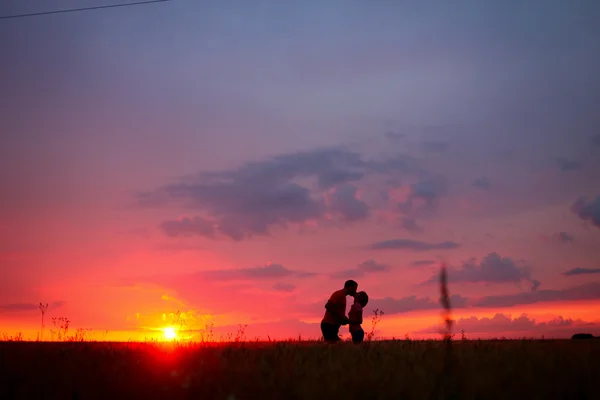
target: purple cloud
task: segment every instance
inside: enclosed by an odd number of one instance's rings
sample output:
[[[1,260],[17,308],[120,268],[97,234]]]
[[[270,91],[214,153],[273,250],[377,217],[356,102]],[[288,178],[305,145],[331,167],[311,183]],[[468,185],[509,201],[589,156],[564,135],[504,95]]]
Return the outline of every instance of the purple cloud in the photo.
[[[436,243],[430,243],[409,239],[394,239],[384,241],[376,242],[370,245],[370,249],[377,250],[401,250],[424,251],[432,250],[455,249],[461,245],[451,241],[448,241]]]
[[[354,279],[359,278],[364,276],[364,272],[360,271],[356,269],[345,269],[347,270],[342,270],[331,273],[330,276],[331,279]]]
[[[306,271],[289,269],[279,264],[268,264],[268,265],[244,268],[207,270],[193,272],[188,274],[164,274],[141,277],[132,277],[124,280],[123,284],[128,285],[138,282],[157,282],[161,283],[170,282],[175,282],[177,285],[182,284],[187,285],[193,282],[221,281],[225,282],[242,281],[266,281],[287,278],[308,278],[318,275],[315,273]]]
[[[421,149],[426,152],[435,152],[439,153],[446,152],[449,148],[449,143],[445,141],[429,141],[421,143]]]
[[[518,283],[522,281],[528,281],[531,285],[531,290],[536,291],[541,282],[531,278],[530,267],[526,265],[521,265],[510,258],[501,256],[494,252],[484,257],[479,264],[473,259],[466,262],[459,268],[450,268],[448,272],[449,281],[456,283],[462,282],[469,283]],[[426,283],[438,282],[438,275],[433,275]]]
[[[574,236],[566,232],[562,231],[555,235],[555,237],[558,241],[568,243],[566,242],[571,242],[574,240]]]
[[[414,218],[402,217],[401,216],[400,221],[401,227],[408,231],[409,232],[414,233],[418,233],[423,232],[423,228],[420,226]]]
[[[558,157],[560,158],[556,158],[556,163],[558,167],[562,172],[566,172],[578,169],[582,167],[582,163],[578,161],[566,159],[567,158]]]
[[[591,145],[596,147],[600,147],[600,134],[595,134],[597,135],[593,135],[590,139],[590,143]]]
[[[515,294],[495,296],[486,296],[479,298],[469,298],[456,294],[451,296],[450,300],[452,308],[458,309],[473,308],[491,308],[510,307],[541,302],[567,301],[574,300],[595,300],[600,299],[600,282],[598,283],[592,283],[561,290],[541,290],[529,292],[522,292]],[[369,304],[374,308],[378,308],[389,314],[423,310],[436,309],[440,306],[438,301],[429,297],[419,298],[415,296],[410,296],[397,299],[391,297],[380,299],[373,299]]]
[[[378,263],[371,259],[372,260],[367,260],[357,265],[356,268],[338,271],[331,274],[330,277],[334,279],[348,279],[361,277],[366,274],[388,272],[391,270],[390,265]]]
[[[249,162],[238,168],[222,171],[202,173],[136,196],[139,207],[175,206],[197,211],[196,216],[182,220],[164,221],[159,228],[169,236],[195,235],[213,238],[218,233],[238,241],[256,235],[268,235],[274,226],[285,228],[291,224],[299,224],[312,220],[324,220],[325,216],[332,213],[347,222],[362,220],[370,214],[368,205],[356,197],[358,187],[352,183],[360,180],[367,174],[389,174],[409,172],[408,158],[398,156],[383,161],[363,160],[358,153],[336,148],[332,148],[286,154],[255,162]]]
[[[247,268],[216,270],[200,271],[195,274],[200,277],[212,280],[221,280],[225,281],[242,280],[263,280],[293,277],[302,278],[311,277],[317,274],[309,272],[293,270],[287,268],[279,264],[271,264],[269,265]]]
[[[409,296],[397,299],[390,297],[378,299],[372,299],[369,303],[369,307],[382,310],[387,314],[399,314],[414,311],[419,311],[437,309],[441,307],[438,300],[427,297],[423,297],[419,298],[415,296]],[[459,295],[451,295],[451,303],[454,308],[462,308],[467,307],[468,299]]]
[[[506,295],[488,296],[475,300],[472,306],[477,307],[493,308],[496,307],[511,307],[517,305],[532,304],[540,302],[566,301],[577,300],[595,300],[600,299],[600,283],[591,283],[561,290],[540,290],[529,292],[521,292],[516,294]]]
[[[476,188],[481,189],[489,189],[491,185],[489,179],[485,177],[479,177],[473,181],[471,185]]]
[[[429,214],[437,208],[440,198],[446,193],[447,187],[446,179],[440,176],[434,176],[425,178],[416,183],[410,185],[408,195],[406,201],[398,205],[398,210],[414,219],[417,215]]]
[[[296,289],[296,285],[288,283],[275,283],[272,287],[275,291],[287,293],[293,292]]]
[[[345,170],[341,169],[333,169],[331,170],[322,172],[318,178],[319,187],[324,188],[330,188],[336,185],[345,184],[345,183],[358,181],[363,178],[364,174],[363,172]]]
[[[571,207],[571,211],[578,215],[581,220],[587,221],[591,221],[592,224],[600,228],[600,195],[594,199],[588,202],[586,198],[582,197],[575,201]]]
[[[573,276],[591,274],[596,274],[600,273],[600,268],[593,269],[589,268],[584,268],[576,267],[578,268],[573,268],[564,272],[562,275],[567,276]]]
[[[367,260],[361,263],[357,266],[357,269],[366,273],[385,272],[390,271],[390,266],[386,264],[384,264],[378,263],[371,259],[372,260]]]
[[[350,222],[365,219],[369,214],[369,209],[366,203],[356,198],[356,196],[358,189],[355,185],[347,184],[335,188],[332,193],[329,194],[328,199],[329,207],[332,212],[340,215],[343,220]]]
[[[391,141],[397,141],[404,138],[406,135],[402,133],[393,132],[391,131],[387,131],[385,135],[386,138]]]
[[[179,220],[171,220],[162,222],[159,227],[165,235],[172,237],[183,236],[194,236],[194,235],[213,238],[216,231],[214,223],[202,217],[186,217]]]
[[[417,260],[412,262],[411,261],[410,265],[416,267],[424,266],[428,266],[435,265],[437,262],[434,260]]]
[[[8,304],[0,305],[0,311],[13,312],[40,311],[40,304],[30,303],[14,303]],[[63,301],[56,301],[49,304],[48,309],[57,309],[62,307],[66,303]]]

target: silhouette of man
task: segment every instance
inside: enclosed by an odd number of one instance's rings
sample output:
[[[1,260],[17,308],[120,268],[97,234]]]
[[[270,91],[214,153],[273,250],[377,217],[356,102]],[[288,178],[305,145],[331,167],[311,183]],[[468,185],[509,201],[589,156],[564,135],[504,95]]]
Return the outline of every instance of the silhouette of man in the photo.
[[[356,294],[358,287],[358,283],[353,280],[349,280],[344,283],[344,288],[336,291],[330,297],[325,306],[326,311],[321,323],[321,328],[324,340],[329,343],[334,343],[340,340],[338,335],[339,329],[342,325],[347,325],[349,321],[345,314],[346,308],[346,296],[353,296]]]

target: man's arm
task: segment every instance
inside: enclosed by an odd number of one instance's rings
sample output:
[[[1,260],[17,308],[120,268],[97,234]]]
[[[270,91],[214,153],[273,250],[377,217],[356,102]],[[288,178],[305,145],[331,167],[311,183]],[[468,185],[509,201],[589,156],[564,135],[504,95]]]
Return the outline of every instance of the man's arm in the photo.
[[[325,309],[330,312],[337,317],[338,317],[339,322],[342,326],[348,324],[348,318],[343,314],[340,315],[338,311],[336,309],[336,305],[330,300],[325,304]]]

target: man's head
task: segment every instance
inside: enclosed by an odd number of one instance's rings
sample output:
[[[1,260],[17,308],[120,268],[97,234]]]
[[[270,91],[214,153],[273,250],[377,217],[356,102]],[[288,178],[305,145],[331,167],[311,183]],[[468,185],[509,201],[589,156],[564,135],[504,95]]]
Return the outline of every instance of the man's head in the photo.
[[[366,292],[362,291],[355,294],[355,301],[359,303],[362,306],[360,307],[364,307],[368,304],[369,298]]]
[[[358,284],[356,281],[352,280],[347,280],[344,285],[344,289],[346,293],[346,295],[352,295],[356,294],[358,286]]]

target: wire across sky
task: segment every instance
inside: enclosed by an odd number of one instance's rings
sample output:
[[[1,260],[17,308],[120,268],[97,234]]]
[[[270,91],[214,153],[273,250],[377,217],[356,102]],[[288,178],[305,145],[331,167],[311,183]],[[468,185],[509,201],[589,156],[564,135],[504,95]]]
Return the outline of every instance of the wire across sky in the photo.
[[[156,3],[160,3],[169,2],[173,0],[148,0],[146,1],[141,1],[128,3],[116,4],[79,8],[48,11],[33,13],[21,14],[4,16],[0,16],[0,20],[7,19],[22,18],[29,17],[46,15],[67,13],[85,11],[89,11],[103,9],[134,6],[145,5]]]

